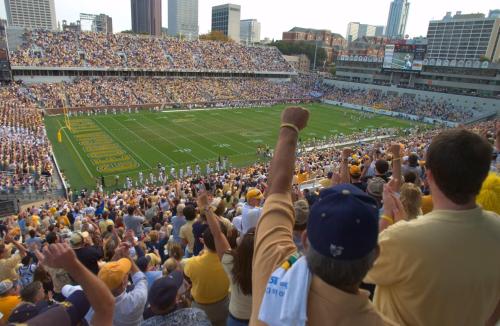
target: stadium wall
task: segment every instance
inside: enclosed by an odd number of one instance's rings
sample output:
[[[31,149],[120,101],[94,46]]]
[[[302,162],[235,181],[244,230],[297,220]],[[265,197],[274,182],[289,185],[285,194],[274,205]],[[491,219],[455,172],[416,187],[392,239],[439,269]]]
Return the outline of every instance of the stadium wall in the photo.
[[[395,92],[400,95],[407,94],[412,94],[424,98],[430,98],[434,100],[444,100],[448,101],[457,107],[468,109],[475,108],[486,113],[493,111],[493,112],[500,113],[500,99],[475,97],[469,96],[435,92],[418,90],[404,88],[400,88],[393,86],[388,86],[368,84],[359,83],[329,79],[325,79],[324,84],[337,87],[367,89],[377,89],[386,93],[389,92]]]

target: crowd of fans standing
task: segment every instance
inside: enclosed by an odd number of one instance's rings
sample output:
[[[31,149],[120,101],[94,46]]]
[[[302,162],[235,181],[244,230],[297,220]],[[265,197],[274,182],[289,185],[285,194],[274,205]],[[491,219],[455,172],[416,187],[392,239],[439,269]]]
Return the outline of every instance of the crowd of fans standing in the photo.
[[[26,208],[19,214],[3,220],[0,225],[0,312],[5,323],[44,320],[49,323],[65,319],[117,325],[290,325],[322,325],[326,319],[335,324],[357,325],[372,324],[401,325],[494,324],[498,319],[500,268],[498,261],[500,238],[498,156],[500,134],[497,122],[480,123],[465,129],[412,130],[382,142],[356,144],[350,148],[297,151],[298,131],[307,125],[308,112],[299,108],[285,110],[272,162],[239,169],[228,169],[206,175],[202,173],[175,179],[162,186],[149,185],[106,193],[97,190],[82,194],[76,201],[61,199]],[[318,178],[320,186],[303,189],[304,181]],[[458,177],[459,171],[470,172]]]

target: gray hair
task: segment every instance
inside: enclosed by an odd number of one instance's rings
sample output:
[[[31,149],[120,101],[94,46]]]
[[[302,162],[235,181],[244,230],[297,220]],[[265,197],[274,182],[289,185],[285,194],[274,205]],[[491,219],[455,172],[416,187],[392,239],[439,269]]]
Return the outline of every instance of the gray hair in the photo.
[[[337,260],[323,255],[313,249],[308,240],[308,245],[305,255],[308,265],[312,273],[328,284],[335,287],[339,287],[357,285],[361,282],[373,265],[374,262],[377,257],[377,249],[372,250],[369,254],[362,258],[354,260]]]

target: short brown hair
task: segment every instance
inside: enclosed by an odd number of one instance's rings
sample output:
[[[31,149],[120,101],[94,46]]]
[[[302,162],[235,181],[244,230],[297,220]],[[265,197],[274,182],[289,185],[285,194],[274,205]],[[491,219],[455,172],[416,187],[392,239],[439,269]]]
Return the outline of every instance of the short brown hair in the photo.
[[[481,189],[482,184],[488,173],[490,167],[492,151],[492,146],[482,137],[464,129],[451,129],[441,133],[433,139],[427,153],[426,166],[431,172],[437,186],[441,190],[445,196],[456,204],[465,204],[474,199]]]

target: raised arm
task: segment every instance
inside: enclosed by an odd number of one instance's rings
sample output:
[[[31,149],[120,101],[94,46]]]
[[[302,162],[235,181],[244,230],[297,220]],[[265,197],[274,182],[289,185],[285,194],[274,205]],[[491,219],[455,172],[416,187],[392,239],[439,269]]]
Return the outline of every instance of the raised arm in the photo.
[[[93,325],[111,325],[113,317],[115,302],[114,298],[106,285],[79,262],[74,252],[67,243],[61,243],[59,244],[52,244],[44,249],[43,253],[37,250],[36,254],[39,260],[43,265],[54,268],[61,268],[67,271],[70,275],[82,288],[91,306],[95,311],[92,322]]]
[[[208,203],[208,197],[206,192],[200,192],[198,198],[198,205],[200,212],[204,212],[206,216],[208,225],[214,238],[215,245],[217,254],[220,260],[222,257],[227,250],[231,249],[230,245],[226,237],[221,230],[219,220]]]
[[[392,165],[392,178],[395,179],[395,183],[393,187],[394,192],[399,192],[401,184],[402,184],[401,155],[401,148],[400,144],[392,144],[390,149],[392,154],[393,154]]]
[[[351,148],[347,147],[342,150],[340,169],[340,183],[344,183],[349,184],[350,182],[349,170],[348,163],[349,158],[352,153],[353,152]]]
[[[282,114],[280,131],[279,136],[271,166],[269,180],[269,187],[268,196],[277,193],[290,193],[294,169],[295,169],[295,156],[299,131],[306,127],[309,116],[309,111],[300,107],[288,107]]]

